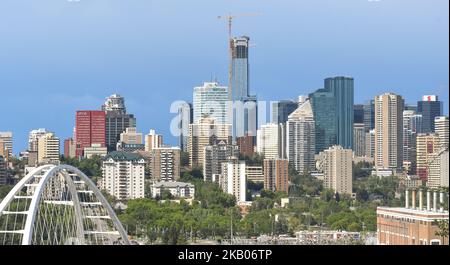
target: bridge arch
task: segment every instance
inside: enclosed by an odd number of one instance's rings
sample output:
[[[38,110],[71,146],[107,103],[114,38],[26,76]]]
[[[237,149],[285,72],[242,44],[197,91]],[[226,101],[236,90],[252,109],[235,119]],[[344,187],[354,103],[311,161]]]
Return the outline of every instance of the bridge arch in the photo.
[[[24,245],[41,244],[55,245],[68,244],[130,244],[127,235],[114,211],[102,194],[91,180],[85,174],[75,167],[67,165],[43,165],[31,171],[17,183],[0,204],[0,244]]]

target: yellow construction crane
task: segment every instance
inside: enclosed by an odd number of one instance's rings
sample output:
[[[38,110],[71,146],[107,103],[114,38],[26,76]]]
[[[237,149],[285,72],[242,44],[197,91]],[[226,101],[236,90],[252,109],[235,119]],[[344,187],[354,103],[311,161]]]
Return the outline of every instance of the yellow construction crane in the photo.
[[[229,71],[228,76],[229,82],[228,86],[229,92],[228,91],[229,97],[228,96],[229,103],[229,111],[228,115],[231,119],[232,115],[232,54],[233,50],[232,33],[232,23],[234,18],[240,17],[259,16],[263,14],[261,13],[240,13],[242,14],[238,14],[234,15],[230,14],[222,16],[218,16],[218,19],[226,19],[228,22],[228,28],[229,50]],[[232,119],[230,122],[231,122],[232,125]]]

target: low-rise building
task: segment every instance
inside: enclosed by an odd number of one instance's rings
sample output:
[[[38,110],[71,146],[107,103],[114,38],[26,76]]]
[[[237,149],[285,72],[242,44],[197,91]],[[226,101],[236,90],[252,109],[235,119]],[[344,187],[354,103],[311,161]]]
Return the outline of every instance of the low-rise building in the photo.
[[[173,197],[178,198],[184,198],[193,199],[195,194],[195,187],[193,184],[189,183],[180,182],[172,181],[161,181],[159,182],[154,182],[151,186],[151,196],[154,198],[161,197],[164,191],[167,190],[170,192]]]
[[[98,156],[103,157],[107,155],[107,147],[100,144],[92,144],[91,147],[85,147],[84,150],[84,157],[88,159],[92,158],[94,156]]]
[[[439,196],[439,206],[437,200],[438,195],[435,191],[432,196],[430,191],[427,192],[426,199],[426,209],[423,203],[423,192],[419,191],[418,201],[420,202],[416,208],[417,197],[416,199],[417,190],[412,190],[411,201],[409,195],[409,190],[406,190],[405,199],[405,207],[377,207],[377,224],[378,244],[385,245],[449,245],[448,237],[441,237],[435,233],[439,231],[438,222],[440,221],[449,222],[449,214],[448,209],[444,210],[444,197],[445,195],[442,191]],[[433,205],[431,202],[431,197],[433,197]]]

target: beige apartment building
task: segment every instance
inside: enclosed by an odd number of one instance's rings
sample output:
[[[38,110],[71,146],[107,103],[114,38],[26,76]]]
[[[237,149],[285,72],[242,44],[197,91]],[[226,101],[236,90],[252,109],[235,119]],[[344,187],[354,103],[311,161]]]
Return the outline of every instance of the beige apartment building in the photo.
[[[38,146],[37,159],[39,164],[52,163],[59,163],[60,159],[60,141],[58,137],[56,137],[54,133],[46,133],[46,134],[40,137],[38,141]]]
[[[376,169],[387,169],[398,170],[402,168],[403,164],[403,120],[404,100],[401,96],[391,93],[387,93],[375,97],[375,165]]]
[[[343,194],[341,193],[352,194],[352,177],[353,173],[352,164],[352,160],[353,154],[351,149],[344,149],[340,146],[333,146],[319,153],[317,164],[317,168],[319,172],[323,172],[324,176],[324,187],[333,190],[338,193]]]

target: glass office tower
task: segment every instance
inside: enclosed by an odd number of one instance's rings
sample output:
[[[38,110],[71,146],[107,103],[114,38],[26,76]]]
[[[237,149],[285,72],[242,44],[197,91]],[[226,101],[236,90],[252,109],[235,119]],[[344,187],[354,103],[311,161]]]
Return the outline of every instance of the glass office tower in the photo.
[[[334,95],[330,92],[322,88],[313,93],[309,94],[310,99],[314,115],[315,125],[315,153],[317,154],[331,146],[336,145],[336,116],[335,99]]]
[[[354,79],[350,77],[337,76],[337,77],[325,78],[325,89],[333,94],[335,98],[336,124],[336,136],[337,144],[342,146],[345,149],[352,149],[353,143],[353,129],[354,109],[353,111],[354,103]]]

